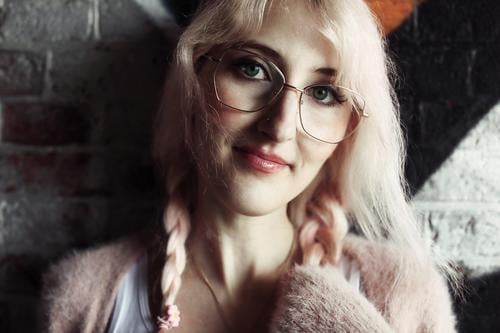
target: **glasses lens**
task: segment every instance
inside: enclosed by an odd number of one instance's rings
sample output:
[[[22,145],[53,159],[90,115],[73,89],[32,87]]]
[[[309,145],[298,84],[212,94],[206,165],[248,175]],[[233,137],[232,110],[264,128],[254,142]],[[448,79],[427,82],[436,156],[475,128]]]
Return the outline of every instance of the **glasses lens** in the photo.
[[[217,67],[214,75],[215,87],[218,99],[224,104],[230,107],[244,111],[257,111],[270,103],[279,92],[283,85],[284,81],[283,77],[275,65],[262,59],[257,55],[247,51],[230,49],[225,53]]]
[[[345,88],[328,85],[316,85],[306,88],[301,100],[300,113],[301,123],[305,132],[319,140],[331,143],[337,143],[349,136],[355,131],[361,120],[362,109],[364,106],[362,100],[359,95]]]

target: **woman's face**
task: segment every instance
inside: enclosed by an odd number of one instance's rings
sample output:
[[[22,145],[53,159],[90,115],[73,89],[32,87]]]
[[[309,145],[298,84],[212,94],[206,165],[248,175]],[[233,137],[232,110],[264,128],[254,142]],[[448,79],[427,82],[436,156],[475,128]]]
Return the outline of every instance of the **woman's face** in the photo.
[[[246,113],[223,106],[217,100],[214,93],[213,78],[215,63],[206,60],[200,74],[207,86],[210,104],[219,122],[212,144],[216,147],[215,162],[208,165],[208,177],[202,177],[209,194],[230,211],[247,216],[259,216],[283,209],[311,183],[327,159],[331,156],[337,145],[322,142],[306,134],[302,128],[299,115],[299,91],[285,88],[272,104],[256,112]],[[336,53],[332,45],[317,29],[314,17],[303,8],[296,7],[285,14],[280,12],[278,8],[274,9],[259,32],[248,39],[248,44],[245,49],[270,60],[277,65],[284,75],[287,83],[300,89],[318,83],[331,82],[337,66]],[[237,67],[243,75],[261,79],[265,74],[262,68],[246,65]],[[239,103],[237,94],[229,94],[218,86],[218,92],[227,104]],[[251,94],[246,89],[241,94]],[[201,141],[201,146],[208,144]],[[211,55],[216,58],[220,54]],[[213,156],[207,159],[214,160]]]

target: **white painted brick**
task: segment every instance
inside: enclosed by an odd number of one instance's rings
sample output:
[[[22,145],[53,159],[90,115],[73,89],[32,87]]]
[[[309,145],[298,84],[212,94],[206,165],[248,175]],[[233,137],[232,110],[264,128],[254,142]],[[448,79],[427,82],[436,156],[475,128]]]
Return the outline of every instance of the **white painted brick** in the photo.
[[[470,150],[456,150],[443,164],[439,170],[429,178],[416,195],[416,199],[427,201],[431,200],[444,201],[465,201],[500,202],[500,154],[496,155],[485,155],[484,153]]]
[[[498,156],[500,153],[500,103],[499,103],[491,109],[484,117],[468,134],[459,145],[459,149],[471,149],[485,153],[492,153]]]
[[[6,15],[5,20],[2,25],[2,39],[8,42],[25,43],[40,42],[38,43],[66,40],[83,40],[89,37],[89,17],[90,3],[86,0],[57,1],[51,0],[6,0]]]
[[[434,247],[438,252],[463,265],[475,274],[490,272],[500,269],[500,208],[486,210],[480,209],[474,210],[469,207],[466,209],[461,209],[459,204],[454,210],[448,205],[443,206],[442,209],[433,208],[435,209],[424,210],[425,204],[419,204],[417,201],[416,206],[421,211],[420,219],[423,224],[425,233],[434,240]]]
[[[441,201],[459,201],[494,202],[500,203],[500,104],[494,108],[479,122],[456,148],[452,154],[434,174],[429,178],[416,195],[416,200],[428,201],[432,200]]]

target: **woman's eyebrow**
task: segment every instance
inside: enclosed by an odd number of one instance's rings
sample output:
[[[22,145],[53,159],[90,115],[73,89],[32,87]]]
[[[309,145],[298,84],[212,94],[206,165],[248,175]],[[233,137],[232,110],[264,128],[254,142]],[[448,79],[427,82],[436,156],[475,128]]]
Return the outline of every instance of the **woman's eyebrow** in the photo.
[[[268,57],[281,62],[283,60],[282,56],[278,52],[271,48],[265,45],[264,45],[252,40],[248,41],[246,41],[241,45],[244,47],[248,47],[259,51]]]
[[[242,47],[250,48],[258,51],[267,57],[271,58],[278,63],[283,63],[283,58],[280,53],[269,47],[253,40],[249,40],[241,44]],[[331,78],[335,78],[337,74],[337,70],[335,68],[327,67],[323,67],[319,68],[314,68],[310,71],[317,73],[322,74]]]
[[[319,73],[329,77],[334,78],[337,76],[337,70],[333,68],[327,67],[323,67],[321,68],[313,69],[313,72]]]

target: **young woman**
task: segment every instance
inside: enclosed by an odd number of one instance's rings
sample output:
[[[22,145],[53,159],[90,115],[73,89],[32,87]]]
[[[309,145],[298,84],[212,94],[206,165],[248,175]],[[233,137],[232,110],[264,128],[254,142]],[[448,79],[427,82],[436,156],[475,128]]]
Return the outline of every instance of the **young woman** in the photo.
[[[164,176],[167,193],[163,232],[147,233],[70,257],[53,268],[46,278],[46,326],[52,332],[152,332],[455,332],[455,322],[445,281],[435,267],[446,268],[427,251],[407,201],[403,176],[404,147],[396,105],[388,76],[391,68],[385,55],[383,40],[370,10],[362,0],[259,1],[253,0],[204,1],[180,38],[165,89],[164,101],[156,122],[154,153]]]

